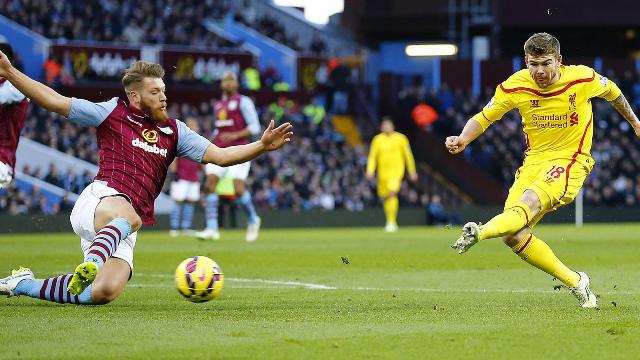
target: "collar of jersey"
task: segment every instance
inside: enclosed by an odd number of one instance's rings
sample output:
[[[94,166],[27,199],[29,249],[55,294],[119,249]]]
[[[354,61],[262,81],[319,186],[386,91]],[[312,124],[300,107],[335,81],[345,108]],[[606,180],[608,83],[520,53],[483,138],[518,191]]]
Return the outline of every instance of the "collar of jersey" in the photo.
[[[134,116],[140,119],[147,120],[149,120],[149,116],[142,111],[142,110],[135,107],[131,104],[128,104],[128,109],[131,113]]]

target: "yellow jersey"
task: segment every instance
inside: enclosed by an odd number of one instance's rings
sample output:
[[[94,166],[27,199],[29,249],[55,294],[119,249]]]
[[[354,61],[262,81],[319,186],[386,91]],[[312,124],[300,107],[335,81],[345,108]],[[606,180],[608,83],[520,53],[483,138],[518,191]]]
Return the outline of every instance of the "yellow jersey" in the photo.
[[[409,142],[406,136],[396,131],[389,135],[382,133],[375,136],[372,141],[367,163],[367,174],[373,174],[376,169],[379,178],[388,178],[393,177],[400,178],[404,177],[405,165],[411,175],[416,173],[415,161],[410,148]]]
[[[559,158],[569,158],[575,161],[579,154],[584,159],[591,159],[590,151],[592,142],[594,124],[592,111],[591,98],[598,97],[611,101],[616,99],[622,93],[615,83],[586,66],[568,66],[560,65],[560,80],[544,89],[538,87],[526,68],[515,73],[497,87],[493,97],[481,112],[472,117],[485,129],[494,122],[501,119],[504,114],[513,109],[518,109],[521,117],[527,148],[525,152],[525,162],[534,163]]]

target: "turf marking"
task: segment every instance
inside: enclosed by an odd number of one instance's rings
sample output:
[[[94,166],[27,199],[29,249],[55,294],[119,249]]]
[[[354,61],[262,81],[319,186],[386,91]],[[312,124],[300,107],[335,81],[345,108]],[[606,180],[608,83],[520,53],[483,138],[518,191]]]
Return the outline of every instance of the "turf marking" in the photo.
[[[303,288],[313,290],[338,290],[361,291],[399,291],[423,292],[440,293],[554,293],[560,291],[551,289],[547,290],[541,289],[450,289],[428,288],[391,288],[369,287],[338,287],[327,285],[293,281],[247,278],[225,278],[226,283],[225,286],[231,288],[264,289],[280,289]],[[132,287],[173,287],[173,283],[145,283],[135,284],[128,285]],[[135,274],[134,277],[149,278],[173,278],[173,275],[165,274]],[[599,291],[598,294],[604,294],[635,295],[640,294],[638,291]],[[242,285],[235,283],[254,284],[259,285]]]

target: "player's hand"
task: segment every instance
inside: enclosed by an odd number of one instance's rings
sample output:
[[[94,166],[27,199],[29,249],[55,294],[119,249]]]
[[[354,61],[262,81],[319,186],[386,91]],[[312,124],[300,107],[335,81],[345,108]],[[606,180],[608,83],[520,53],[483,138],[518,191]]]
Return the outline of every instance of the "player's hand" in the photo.
[[[412,183],[416,183],[418,179],[418,177],[417,173],[413,173],[415,174],[409,174],[409,179]]]
[[[293,134],[292,130],[293,126],[288,122],[281,125],[274,129],[275,123],[273,119],[272,119],[263,134],[260,141],[265,145],[267,151],[271,151],[276,150],[283,146],[286,143],[290,141]]]
[[[7,57],[4,53],[0,51],[0,77],[6,77],[7,72],[8,73],[12,66]]]
[[[374,180],[374,175],[369,173],[367,173],[366,176],[367,180],[371,182]]]
[[[465,149],[466,145],[460,138],[459,136],[451,136],[446,138],[445,145],[447,149],[450,154],[457,154],[461,152]]]

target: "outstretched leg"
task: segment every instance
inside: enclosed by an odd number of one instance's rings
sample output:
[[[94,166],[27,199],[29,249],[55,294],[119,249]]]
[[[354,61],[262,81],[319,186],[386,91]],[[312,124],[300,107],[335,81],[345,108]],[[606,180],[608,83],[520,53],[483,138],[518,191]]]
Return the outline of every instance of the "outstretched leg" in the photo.
[[[83,227],[82,220],[87,218],[89,213],[93,213],[92,220],[92,225],[95,232],[93,240],[85,252],[85,260],[77,266],[68,284],[68,289],[72,294],[79,295],[92,283],[101,267],[116,251],[121,241],[138,230],[141,225],[141,220],[130,203],[122,196],[108,196],[99,200],[97,205],[89,201],[78,201],[72,215],[72,222],[77,233],[81,232],[85,235],[85,239],[91,237],[86,235],[90,231],[77,229],[77,227]],[[91,211],[93,205],[95,210]]]
[[[518,202],[513,206],[506,209],[500,214],[497,215],[484,225],[480,225],[474,222],[468,223],[463,226],[463,234],[451,247],[455,249],[460,253],[465,253],[468,249],[479,241],[504,236],[508,236],[516,233],[528,225],[532,220],[541,211],[541,203],[536,193],[531,190],[526,190]]]
[[[124,260],[117,258],[110,258],[101,269],[92,284],[88,285],[79,295],[71,293],[67,287],[73,274],[67,274],[45,279],[36,279],[30,269],[22,268],[13,271],[12,275],[0,280],[0,294],[12,296],[26,296],[53,302],[92,305],[96,305],[109,303],[119,295],[123,290],[131,273],[130,265]]]
[[[578,300],[581,306],[585,308],[593,308],[597,307],[597,298],[590,288],[590,280],[587,274],[582,272],[577,272],[569,268],[559,260],[550,247],[543,241],[532,234],[530,228],[526,227],[517,233],[504,238],[505,244],[511,248],[521,259],[556,278],[562,282]]]

